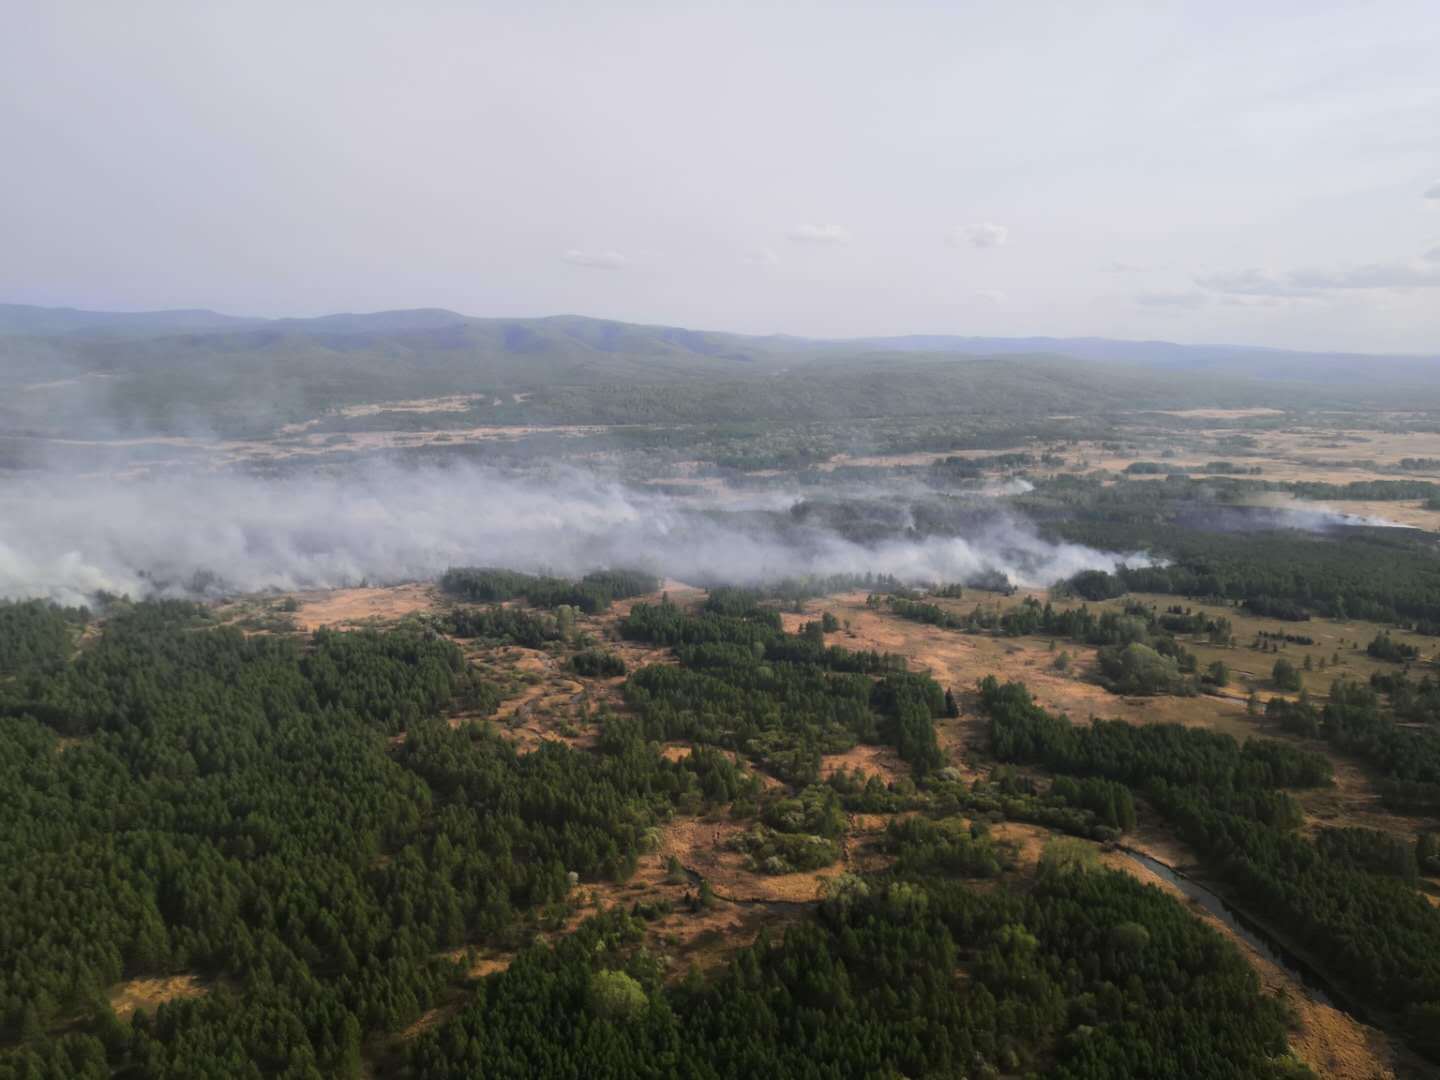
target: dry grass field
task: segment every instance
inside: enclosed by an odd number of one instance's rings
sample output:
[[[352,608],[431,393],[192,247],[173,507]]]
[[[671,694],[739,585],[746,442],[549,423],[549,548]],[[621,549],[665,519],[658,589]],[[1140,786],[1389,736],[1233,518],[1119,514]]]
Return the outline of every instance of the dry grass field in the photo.
[[[1258,480],[1342,483],[1357,481],[1412,479],[1440,482],[1440,468],[1400,471],[1402,459],[1440,459],[1440,433],[1298,426],[1281,429],[1177,428],[1172,431],[1120,432],[1113,441],[1080,440],[1054,450],[1066,460],[1062,471],[1079,472],[1101,471],[1120,473],[1135,461],[1159,461],[1169,466],[1197,471],[1212,461],[1229,461],[1241,466],[1261,468]],[[1238,436],[1254,441],[1254,446],[1241,446],[1232,442]],[[1157,479],[1156,475],[1140,475],[1134,479]]]
[[[153,1012],[159,1005],[175,1000],[200,997],[209,992],[209,984],[195,975],[180,975],[136,978],[119,984],[111,989],[108,996],[110,1005],[116,1016],[123,1019],[137,1012]]]

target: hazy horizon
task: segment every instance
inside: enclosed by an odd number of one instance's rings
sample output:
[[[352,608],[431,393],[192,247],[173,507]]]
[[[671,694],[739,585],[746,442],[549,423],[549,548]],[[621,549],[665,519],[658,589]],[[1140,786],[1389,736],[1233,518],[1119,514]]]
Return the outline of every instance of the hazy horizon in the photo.
[[[908,334],[1093,337],[1369,352],[1434,353],[1440,336],[1440,95],[1433,73],[1440,28],[1422,3],[1395,1],[1349,11],[1286,3],[1258,13],[1231,3],[1083,11],[1059,4],[708,10],[700,6],[631,4],[584,11],[555,4],[385,7],[255,4],[221,10],[166,2],[112,9],[64,1],[16,3],[0,55],[0,133],[15,165],[0,177],[0,296],[17,303],[116,311],[200,307],[281,317],[436,306],[498,318],[569,312],[624,321],[827,338]]]
[[[1053,341],[1057,342],[1110,341],[1130,345],[1158,345],[1204,348],[1388,357],[1407,359],[1434,359],[1440,356],[1440,341],[1434,351],[1314,349],[1259,344],[1245,341],[1189,340],[1158,337],[1109,337],[1094,335],[1056,335],[1040,333],[1005,335],[966,334],[913,328],[855,336],[802,335],[781,329],[765,333],[755,333],[714,325],[680,327],[653,319],[619,320],[577,311],[561,311],[531,314],[497,315],[462,311],[430,305],[346,311],[326,311],[303,315],[276,315],[218,310],[212,307],[174,308],[94,309],[68,304],[46,305],[15,304],[0,298],[0,307],[32,307],[38,310],[78,312],[83,314],[129,316],[199,313],[256,322],[303,321],[337,317],[356,318],[420,311],[443,312],[465,320],[526,322],[556,319],[577,319],[649,327],[670,328],[761,339],[772,337],[839,345],[854,341],[953,338],[957,340]],[[205,332],[225,332],[220,327]]]

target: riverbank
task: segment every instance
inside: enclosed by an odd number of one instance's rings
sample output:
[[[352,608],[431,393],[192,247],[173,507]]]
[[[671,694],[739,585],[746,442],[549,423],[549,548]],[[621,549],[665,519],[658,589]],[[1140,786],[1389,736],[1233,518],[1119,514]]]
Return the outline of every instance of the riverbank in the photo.
[[[1111,865],[1177,896],[1201,919],[1237,945],[1252,963],[1266,990],[1288,1004],[1296,1018],[1290,1042],[1296,1054],[1321,1076],[1341,1080],[1394,1080],[1440,1076],[1439,1072],[1370,1020],[1370,1010],[1346,1008],[1353,1004],[1316,967],[1256,919],[1240,911],[1200,881],[1141,847],[1112,851]]]

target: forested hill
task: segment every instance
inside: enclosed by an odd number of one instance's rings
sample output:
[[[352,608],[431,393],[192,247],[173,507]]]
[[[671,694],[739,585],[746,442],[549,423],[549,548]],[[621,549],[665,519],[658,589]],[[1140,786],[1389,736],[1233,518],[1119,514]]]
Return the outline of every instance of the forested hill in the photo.
[[[480,319],[434,309],[272,320],[236,318],[207,311],[104,313],[0,305],[0,429],[57,434],[97,428],[121,433],[211,430],[224,434],[258,434],[347,405],[451,395],[474,395],[472,423],[614,423],[744,419],[799,420],[998,411],[1015,414],[1206,406],[1440,407],[1440,359],[1382,358],[1134,342],[1051,339],[906,338],[835,341],[748,336],[566,316],[531,319]]]
[[[1440,375],[1440,355],[1391,355],[1289,350],[1240,345],[1190,345],[1157,340],[1134,341],[1099,338],[1057,338],[1047,337],[995,338],[936,335],[911,335],[838,343],[837,347],[926,354],[968,353],[992,355],[1045,354],[1092,362],[1129,364],[1152,371],[1203,372],[1211,375],[1238,376],[1266,381],[1289,381],[1303,384],[1360,386],[1373,380],[1417,385]]]

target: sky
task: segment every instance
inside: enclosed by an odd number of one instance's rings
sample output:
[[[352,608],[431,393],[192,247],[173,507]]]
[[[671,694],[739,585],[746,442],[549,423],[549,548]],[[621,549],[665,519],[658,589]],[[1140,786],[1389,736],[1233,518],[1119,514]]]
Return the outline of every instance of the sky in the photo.
[[[1092,336],[1440,354],[1440,22],[1433,2],[1061,2],[685,3],[428,2],[0,0],[0,302],[126,310],[195,307],[270,317],[431,306],[491,317],[567,313],[731,331],[835,337],[908,333]]]

